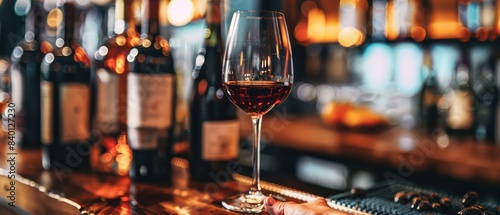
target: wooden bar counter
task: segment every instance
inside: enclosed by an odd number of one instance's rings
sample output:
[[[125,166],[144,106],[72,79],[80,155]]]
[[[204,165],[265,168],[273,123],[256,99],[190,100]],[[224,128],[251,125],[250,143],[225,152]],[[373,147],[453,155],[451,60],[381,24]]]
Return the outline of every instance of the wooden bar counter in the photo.
[[[15,169],[16,177],[14,205],[36,215],[42,214],[70,214],[83,212],[90,214],[195,214],[237,214],[224,209],[221,205],[221,200],[228,196],[247,191],[251,178],[233,173],[233,179],[210,184],[197,183],[189,180],[186,160],[176,158],[173,162],[173,185],[150,184],[140,183],[132,183],[128,177],[85,171],[62,172],[43,170],[41,163],[41,150],[24,150],[16,149],[15,154],[9,155],[7,149],[7,144],[1,142],[0,183],[4,192],[8,195],[10,186],[9,171],[12,167],[8,156],[15,156]],[[312,199],[318,196],[263,181],[262,187],[278,199],[302,202]],[[11,214],[6,211],[9,199],[6,203],[0,206],[0,214]]]

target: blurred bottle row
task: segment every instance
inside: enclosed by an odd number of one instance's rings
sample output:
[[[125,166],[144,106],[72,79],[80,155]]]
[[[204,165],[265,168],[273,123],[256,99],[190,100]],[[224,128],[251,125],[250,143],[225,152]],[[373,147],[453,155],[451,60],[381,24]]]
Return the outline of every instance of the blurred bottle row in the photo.
[[[379,41],[410,40],[420,42],[425,40],[448,39],[458,39],[462,41],[468,41],[472,38],[480,41],[495,40],[500,32],[500,4],[494,0],[473,0],[469,1],[459,0],[353,0],[297,0],[285,5],[286,14],[291,14],[294,25],[294,34],[297,41],[302,44],[310,44],[336,42],[345,47],[358,46],[367,41]]]
[[[161,19],[165,14],[166,0],[115,0],[108,9],[114,19],[106,21],[109,31],[102,45],[93,52],[79,46],[86,36],[77,27],[96,23],[82,18],[81,8],[76,1],[57,1],[47,7],[47,1],[21,1],[26,12],[24,37],[17,41],[8,59],[1,60],[3,118],[15,120],[15,126],[8,126],[9,121],[4,121],[4,129],[10,132],[6,138],[20,148],[42,148],[43,168],[70,173],[75,169],[90,168],[96,171],[111,172],[121,175],[128,175],[135,181],[165,182],[169,179],[172,154],[175,142],[189,140],[193,179],[207,180],[209,170],[226,170],[226,163],[236,159],[238,154],[239,134],[239,123],[236,117],[236,109],[224,95],[220,78],[222,53],[221,4],[219,0],[208,0],[205,14],[203,35],[198,37],[205,40],[191,62],[192,74],[183,79],[191,79],[194,87],[187,96],[178,94],[179,85],[185,85],[174,67],[173,50],[168,40],[163,37],[165,24]],[[16,115],[7,115],[14,111]]]
[[[322,113],[336,111],[335,116],[325,116],[327,124],[342,125],[349,127],[362,127],[370,124],[370,115],[362,112],[345,113],[345,102],[357,106],[369,107],[374,113],[386,118],[389,124],[397,124],[409,129],[422,127],[430,131],[442,131],[457,139],[472,139],[490,144],[499,143],[500,120],[496,120],[500,115],[499,93],[500,81],[500,53],[488,42],[470,44],[457,41],[448,41],[425,44],[411,42],[371,43],[361,47],[353,48],[343,47],[338,44],[322,44],[310,45],[300,49],[306,57],[302,67],[305,72],[299,82],[294,87],[293,96],[295,104],[289,106],[299,113]]]

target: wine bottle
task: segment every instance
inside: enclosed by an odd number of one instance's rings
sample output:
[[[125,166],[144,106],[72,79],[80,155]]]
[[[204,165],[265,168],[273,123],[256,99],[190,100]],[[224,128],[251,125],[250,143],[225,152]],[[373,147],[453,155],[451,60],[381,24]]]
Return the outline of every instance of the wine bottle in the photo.
[[[496,75],[494,71],[495,66],[492,58],[478,66],[479,69],[474,77],[473,87],[476,106],[474,114],[475,123],[475,133],[474,133],[476,140],[490,144],[495,143],[495,124],[497,104],[499,98],[498,89],[496,85]]]
[[[114,5],[115,19],[113,26],[114,34],[98,49],[94,55],[95,59],[95,68],[93,81],[96,88],[95,113],[93,127],[100,132],[100,141],[92,151],[92,168],[97,171],[112,172],[122,175],[128,174],[131,156],[131,152],[127,143],[126,133],[127,97],[127,75],[129,71],[127,60],[127,55],[133,47],[139,44],[140,40],[139,36],[134,27],[135,26],[132,11],[132,0],[116,0]],[[122,159],[118,157],[124,157],[127,159]]]
[[[23,40],[15,47],[11,56],[12,65],[11,69],[12,101],[15,105],[16,113],[16,128],[15,142],[22,148],[41,148],[40,133],[40,68],[41,62],[44,55],[41,50],[40,45],[40,34],[43,23],[39,22],[37,18],[45,16],[39,1],[29,1],[31,8],[25,19],[25,35]]]
[[[59,171],[71,171],[75,169],[89,168],[89,157],[91,144],[89,140],[90,116],[90,89],[89,85],[90,77],[90,62],[83,48],[78,45],[73,36],[74,32],[75,18],[75,6],[73,2],[68,1],[57,9],[62,16],[61,23],[57,28],[57,37],[53,51],[45,55],[42,61],[41,68],[41,81],[40,85],[41,89],[41,139],[43,144],[42,151],[43,151],[42,162],[44,168]]]
[[[473,110],[474,103],[473,94],[470,82],[470,63],[465,50],[461,50],[461,55],[456,67],[453,85],[453,90],[447,95],[449,99],[449,106],[446,115],[446,130],[450,135],[462,138],[473,134],[474,120]]]
[[[175,119],[175,74],[169,42],[160,35],[159,6],[165,0],[143,0],[141,6],[142,18],[141,43],[130,50],[127,58],[129,65],[129,72],[127,76],[127,128],[129,144],[132,150],[133,157],[129,173],[130,178],[135,181],[170,182],[170,161],[172,153],[174,125]]]
[[[239,140],[239,122],[236,116],[236,107],[227,99],[222,87],[221,73],[222,69],[222,57],[220,1],[218,0],[210,0],[208,4],[206,16],[207,27],[205,30],[205,36],[204,47],[199,50],[192,76],[195,80],[190,103],[190,121],[189,125],[190,157],[190,172],[193,180],[204,181],[210,181],[214,174],[218,174],[223,171],[229,174],[234,167],[230,162],[234,162],[238,154]]]
[[[421,101],[421,123],[430,134],[439,127],[441,117],[440,116],[438,108],[438,101],[442,96],[438,81],[436,72],[433,68],[432,63],[432,57],[429,52],[424,55],[424,69],[427,73],[427,76],[424,80],[423,85],[420,96]]]

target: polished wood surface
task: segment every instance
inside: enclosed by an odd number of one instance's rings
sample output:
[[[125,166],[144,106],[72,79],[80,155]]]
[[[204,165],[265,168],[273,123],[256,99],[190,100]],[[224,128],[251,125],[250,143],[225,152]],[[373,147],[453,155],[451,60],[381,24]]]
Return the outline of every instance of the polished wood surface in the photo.
[[[117,214],[228,214],[237,214],[224,209],[220,203],[223,198],[248,190],[250,179],[245,176],[234,174],[232,180],[209,184],[193,182],[189,178],[186,167],[187,161],[180,159],[180,164],[174,165],[172,185],[160,184],[132,183],[128,177],[84,171],[61,172],[44,170],[41,165],[41,150],[24,150],[16,149],[16,156],[15,173],[40,185],[50,193],[62,196],[78,204],[78,208],[91,214],[104,214],[108,215]],[[303,202],[317,197],[317,196],[289,188],[263,181],[262,186],[267,193],[272,194],[279,199],[288,201]],[[6,158],[7,152],[7,145],[0,142],[0,166],[4,173],[9,169],[10,165]],[[34,199],[19,192],[17,201],[27,201],[22,199]],[[33,204],[50,204],[47,202],[33,202]]]
[[[178,213],[185,214],[235,214],[223,209],[220,205],[220,200],[227,195],[235,194],[241,190],[244,190],[245,185],[232,181],[220,184],[220,188],[218,192],[208,193],[203,192],[203,185],[190,182],[189,187],[182,187],[176,188],[171,186],[158,184],[156,185],[141,183],[132,183],[128,177],[119,176],[111,174],[99,174],[88,171],[74,171],[70,173],[44,170],[41,165],[41,150],[17,150],[16,162],[16,173],[41,185],[51,192],[61,195],[79,204],[83,210],[89,211],[98,214],[174,214]],[[0,161],[0,168],[9,169],[9,165],[5,158]],[[1,154],[6,154],[4,149]]]

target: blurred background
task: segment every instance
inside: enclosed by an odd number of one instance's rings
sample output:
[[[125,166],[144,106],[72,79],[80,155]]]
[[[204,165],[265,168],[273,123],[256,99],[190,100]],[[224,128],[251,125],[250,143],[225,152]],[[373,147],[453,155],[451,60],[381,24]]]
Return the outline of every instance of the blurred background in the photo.
[[[233,11],[248,9],[278,10],[285,13],[293,47],[295,80],[292,93],[285,102],[264,118],[262,162],[263,179],[302,188],[308,191],[324,195],[347,189],[352,186],[367,187],[381,181],[405,179],[417,181],[423,185],[452,187],[457,184],[468,183],[467,187],[454,189],[488,189],[500,186],[500,110],[498,90],[500,83],[500,53],[498,49],[500,29],[500,3],[494,0],[282,0],[260,1],[226,0],[223,6],[223,41]],[[171,44],[178,80],[178,154],[182,157],[185,135],[188,99],[192,86],[191,74],[197,53],[203,42],[204,16],[207,4],[205,0],[171,0],[164,6],[162,34]],[[0,100],[7,103],[10,98],[9,64],[13,49],[24,36],[24,20],[30,4],[30,0],[0,0]],[[113,33],[113,0],[74,0],[77,5],[76,37],[92,60],[100,45]],[[53,10],[56,0],[44,0],[43,5],[45,10],[39,20],[43,23],[42,39],[53,44],[56,34],[55,30],[62,16]],[[239,163],[251,170],[251,130],[249,120],[243,112],[240,116],[242,131]]]

